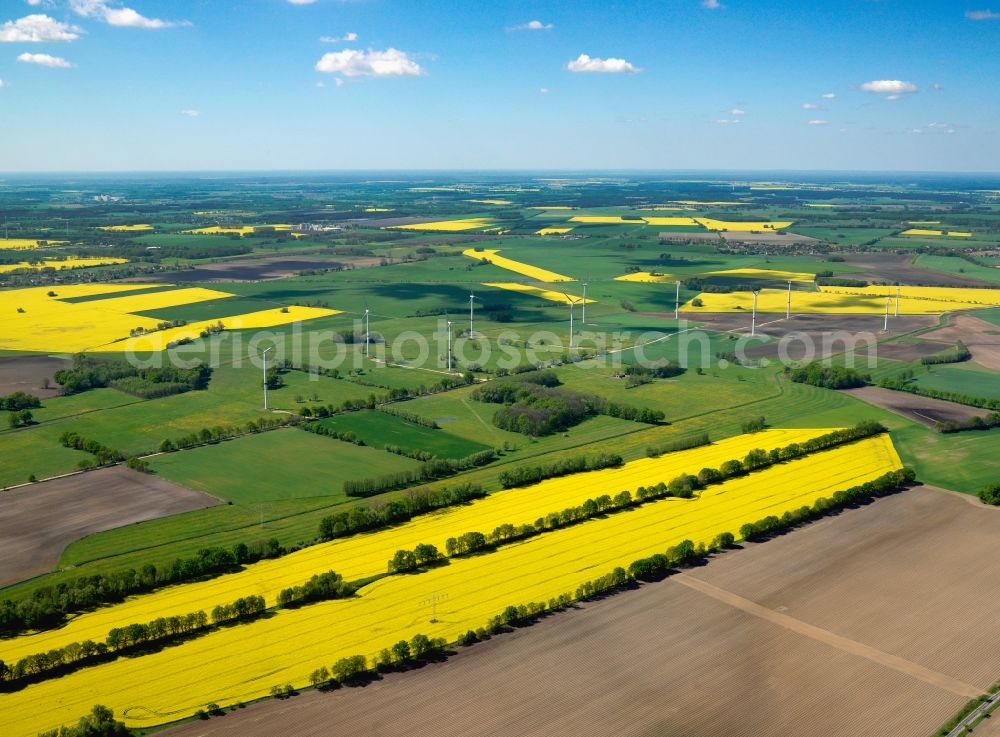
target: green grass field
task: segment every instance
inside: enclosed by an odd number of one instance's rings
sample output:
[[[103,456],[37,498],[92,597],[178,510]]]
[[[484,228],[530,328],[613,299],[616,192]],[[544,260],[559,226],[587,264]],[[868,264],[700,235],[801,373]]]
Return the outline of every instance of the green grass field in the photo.
[[[342,493],[343,481],[415,469],[419,464],[415,461],[374,448],[358,446],[294,429],[283,429],[243,437],[186,451],[159,455],[151,460],[151,466],[157,474],[181,484],[243,505],[271,501],[323,497],[346,499]]]
[[[954,392],[989,399],[1000,399],[1000,375],[971,362],[959,364],[930,366],[929,371],[917,375],[916,383],[921,386],[942,391]]]
[[[397,446],[406,451],[424,451],[442,458],[461,458],[489,448],[489,446],[439,429],[435,430],[380,411],[366,410],[334,416],[321,420],[317,424],[339,432],[352,432],[369,446],[380,448],[387,444]],[[405,411],[408,403],[401,403],[393,406]]]

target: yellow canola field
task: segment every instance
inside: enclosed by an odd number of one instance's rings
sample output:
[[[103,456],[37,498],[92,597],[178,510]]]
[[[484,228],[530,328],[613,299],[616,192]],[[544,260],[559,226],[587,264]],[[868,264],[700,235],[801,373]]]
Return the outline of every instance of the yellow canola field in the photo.
[[[50,268],[58,270],[91,267],[127,263],[127,259],[112,257],[71,257],[63,260],[45,260],[38,262],[24,262],[0,265],[0,273],[5,273],[23,269],[40,270]]]
[[[210,226],[182,231],[181,232],[185,234],[204,234],[208,235],[217,234],[232,234],[245,235],[253,233],[259,229],[264,230],[287,231],[292,230],[294,226],[287,224],[273,224],[269,225],[249,226]]]
[[[131,225],[123,225],[101,226],[98,228],[101,230],[111,232],[140,232],[153,230],[153,226],[149,224],[135,224]]]
[[[801,283],[811,283],[815,281],[815,275],[810,273],[748,268],[735,269],[700,272],[696,274],[675,275],[646,272],[636,272],[616,277],[614,280],[647,283],[662,283],[673,282],[680,278],[696,276],[747,277],[760,280],[771,279],[778,281],[791,281]]]
[[[882,292],[873,291],[867,292],[862,289],[824,287],[821,292],[792,291],[791,312],[799,314],[828,313],[835,314],[884,314],[886,296],[892,296],[890,310],[895,311],[895,287],[884,287]],[[934,297],[913,294],[907,295],[907,290],[925,289],[938,291],[938,288],[904,287],[899,304],[899,313],[909,315],[938,314],[959,310],[974,309],[1000,304],[997,296],[1000,290],[966,290],[958,289],[949,291],[982,293],[971,297],[978,298],[978,302],[958,301],[958,295]],[[690,300],[681,309],[690,312],[721,312],[744,311],[749,313],[752,309],[753,297],[751,292],[713,293],[705,292],[698,295],[702,305],[696,308]],[[758,311],[764,313],[782,313],[786,311],[787,291],[782,289],[762,289],[758,297]]]
[[[692,218],[688,217],[645,217],[644,220],[648,225],[659,226],[690,226],[697,225],[696,221]]]
[[[696,474],[704,467],[716,468],[729,459],[742,458],[753,448],[769,450],[828,433],[830,429],[776,429],[750,435],[736,436],[708,446],[634,461],[623,466],[543,481],[535,485],[497,492],[482,500],[416,518],[404,524],[372,534],[358,535],[312,546],[279,559],[259,562],[243,571],[207,581],[172,587],[77,617],[60,629],[0,641],[0,660],[10,663],[21,657],[86,639],[103,640],[109,630],[115,626],[204,609],[248,595],[262,595],[271,607],[281,589],[300,584],[314,574],[333,569],[350,581],[385,572],[388,561],[398,549],[412,549],[419,543],[434,544],[443,552],[446,539],[470,531],[488,533],[501,524],[530,524],[546,514],[581,504],[589,497],[605,493],[613,495],[627,489],[634,494],[638,487],[667,482],[682,473]]]
[[[510,205],[514,204],[512,201],[504,199],[470,199],[466,201],[471,203],[491,205],[500,206],[506,205]]]
[[[696,205],[713,206],[726,206],[743,205],[748,203],[733,201],[676,201],[680,204],[685,205],[691,205],[698,206]]]
[[[575,281],[572,278],[521,262],[497,255],[499,251],[495,249],[485,249],[481,250],[467,249],[462,252],[464,256],[478,260],[485,259],[497,267],[512,271],[544,283]]]
[[[573,593],[579,584],[688,539],[707,543],[722,531],[736,532],[741,524],[800,507],[902,467],[888,436],[880,436],[781,465],[707,489],[693,500],[668,499],[505,546],[490,554],[457,560],[419,575],[391,576],[364,588],[355,598],[319,603],[213,633],[144,657],[120,659],[2,696],[4,735],[23,737],[75,720],[95,703],[108,705],[132,727],[150,727],[185,717],[212,701],[224,706],[266,695],[273,685],[287,683],[303,688],[312,670],[353,654],[373,655],[397,641],[420,633],[453,641],[465,631],[479,627],[509,604],[544,601],[563,593]],[[433,622],[428,598],[440,594]],[[580,486],[580,493],[597,494],[605,489]]]
[[[536,235],[559,235],[568,233],[572,231],[573,227],[547,227],[536,231]]]
[[[961,309],[988,306],[1000,306],[1000,289],[982,289],[951,287],[894,286],[886,285],[871,285],[866,287],[848,287],[826,286],[819,287],[823,293],[884,297],[889,296],[895,299],[898,290],[901,297],[901,305],[904,300],[942,302],[963,305],[952,309]]]
[[[529,210],[571,210],[575,208],[569,206],[530,206],[525,208]]]
[[[392,226],[393,229],[421,231],[445,231],[450,232],[470,230],[483,228],[492,224],[492,220],[488,218],[470,218],[455,220],[432,222],[408,225]]]
[[[901,235],[918,236],[925,236],[940,237],[942,236],[972,238],[972,232],[948,231],[912,228],[902,232]]]
[[[627,224],[638,225],[643,224],[643,220],[628,219],[624,219],[620,216],[574,216],[568,222],[594,224]]]
[[[166,349],[170,344],[186,339],[197,340],[203,331],[216,327],[221,323],[224,330],[230,331],[276,327],[292,323],[340,314],[343,311],[314,307],[288,306],[283,313],[282,308],[276,308],[211,320],[195,322],[179,327],[160,330],[96,348],[95,350],[118,351],[127,350],[135,353],[156,352]]]
[[[392,208],[372,207],[365,207],[364,212],[374,213],[375,212],[389,212],[393,210]]]
[[[191,287],[145,294],[130,295],[119,297],[111,297],[80,304],[75,306],[96,309],[113,313],[135,313],[233,297],[236,295],[216,290],[198,287]]]
[[[541,288],[519,283],[505,282],[490,282],[488,283],[481,283],[485,286],[528,294],[539,297],[546,300],[568,305],[572,300],[574,304],[579,304],[583,301],[581,296],[569,294],[569,295],[557,291],[547,290]],[[586,300],[586,304],[594,303],[597,301],[588,297]]]
[[[834,208],[839,205],[831,204],[809,203],[804,203],[804,207],[823,208]]]
[[[697,222],[707,229],[713,231],[747,232],[758,231],[775,231],[785,229],[792,225],[793,221],[767,222],[734,222],[703,218],[696,218]]]
[[[939,225],[942,221],[909,221],[909,225]]]
[[[7,238],[9,239],[0,239],[0,249],[22,250],[39,248],[47,246],[56,246],[68,243],[68,241],[61,241],[42,239],[43,240],[33,239]]]

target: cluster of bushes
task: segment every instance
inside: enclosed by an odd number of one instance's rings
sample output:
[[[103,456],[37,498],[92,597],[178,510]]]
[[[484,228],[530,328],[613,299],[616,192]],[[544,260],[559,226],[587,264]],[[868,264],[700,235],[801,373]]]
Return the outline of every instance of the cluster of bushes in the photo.
[[[842,389],[862,387],[869,383],[870,377],[854,369],[837,366],[824,366],[817,361],[804,366],[790,370],[786,368],[790,379],[797,383],[803,383],[829,389]]]
[[[983,503],[995,506],[1000,506],[1000,484],[993,484],[985,487],[979,492],[979,497]]]
[[[0,396],[0,411],[5,410],[15,412],[25,410],[36,409],[41,407],[41,400],[36,396],[21,391],[17,391],[5,396]]]
[[[76,355],[71,368],[55,372],[55,379],[61,386],[64,394],[73,394],[96,388],[111,386],[143,398],[152,398],[185,391],[203,389],[207,387],[212,371],[206,366],[184,369],[171,366],[156,368],[138,368],[124,361],[105,361],[82,355]]]
[[[686,369],[682,367],[677,363],[672,361],[666,361],[662,365],[655,367],[629,366],[625,367],[626,385],[627,388],[656,379],[672,378],[685,373]]]
[[[0,683],[16,686],[53,677],[133,649],[188,635],[197,630],[207,627],[208,619],[203,610],[188,614],[158,618],[148,623],[139,623],[113,628],[109,631],[104,642],[95,642],[89,639],[82,642],[72,642],[62,647],[22,657],[10,666],[0,660]]]
[[[410,665],[436,656],[443,652],[447,644],[443,638],[431,638],[421,633],[417,633],[409,641],[401,640],[389,648],[383,649],[373,660],[370,667],[366,656],[358,655],[341,658],[329,668],[323,666],[310,673],[310,681],[316,688],[323,688],[335,683],[343,685],[349,685],[363,681],[375,671],[382,672],[405,668]]]
[[[338,414],[366,409],[375,409],[380,402],[388,401],[386,397],[377,397],[373,394],[366,399],[345,399],[338,405],[333,404],[304,406],[299,409],[299,414],[304,417],[326,418]]]
[[[302,425],[302,429],[318,435],[330,437],[343,442],[348,442],[360,446],[364,446],[367,444],[363,440],[357,437],[355,432],[347,430],[338,430],[325,424],[313,422]]]
[[[594,456],[575,456],[563,459],[550,464],[529,466],[520,466],[514,469],[502,471],[498,477],[499,482],[504,489],[525,486],[540,482],[545,479],[559,477],[576,473],[603,469],[622,465],[623,459],[619,454],[602,453]]]
[[[664,420],[664,412],[645,408],[636,408],[611,402],[599,396],[575,391],[560,387],[557,375],[549,370],[522,374],[512,379],[492,382],[475,390],[471,395],[474,400],[490,403],[507,405],[494,414],[493,423],[502,429],[536,437],[564,431],[580,423],[589,416],[599,414],[656,425]]]
[[[960,423],[951,421],[935,422],[935,429],[940,432],[946,434],[960,432],[970,430],[988,430],[1000,426],[1000,413],[993,412],[983,416],[974,416],[967,421]]]
[[[87,460],[82,461],[78,464],[78,468],[88,468],[115,464],[125,459],[125,455],[119,451],[106,446],[95,440],[84,437],[73,431],[61,433],[60,442],[63,446],[90,453],[94,456],[93,461]]]
[[[670,441],[646,448],[646,457],[655,458],[665,454],[700,447],[711,443],[710,439],[707,433],[702,434],[688,438]]]
[[[924,365],[930,365],[956,363],[967,361],[972,358],[972,354],[964,343],[960,340],[957,340],[954,348],[921,357],[920,362]]]
[[[407,521],[416,516],[438,509],[467,502],[487,496],[485,490],[479,485],[467,483],[437,489],[427,488],[410,490],[406,495],[375,505],[357,505],[347,511],[321,518],[318,534],[319,538],[324,541],[346,536],[359,532],[372,530]]]
[[[134,733],[122,722],[115,720],[113,711],[101,705],[95,705],[92,709],[90,714],[83,717],[79,720],[76,726],[63,726],[57,729],[40,733],[38,737],[131,737]]]
[[[0,601],[0,635],[13,635],[28,629],[49,629],[59,625],[66,619],[66,615],[91,611],[105,604],[122,602],[129,595],[149,592],[164,586],[201,579],[239,570],[240,566],[266,558],[278,557],[285,552],[276,538],[251,544],[238,543],[231,549],[217,547],[200,550],[196,556],[184,559],[178,558],[170,566],[159,569],[150,563],[137,570],[131,568],[109,573],[74,578],[56,585],[36,589],[30,597],[17,602],[7,599]]]
[[[387,569],[389,573],[403,573],[416,571],[420,568],[434,565],[441,561],[442,557],[436,546],[429,544],[419,544],[412,550],[398,550],[388,562]]]
[[[12,411],[8,416],[8,426],[11,428],[25,427],[34,423],[34,415],[30,409],[22,409],[17,411]]]
[[[342,576],[331,570],[321,574],[313,575],[305,584],[284,589],[279,592],[277,599],[278,607],[290,607],[312,602],[348,597],[355,591],[349,584],[345,582]]]
[[[833,277],[832,272],[828,271],[817,274],[816,283],[820,286],[847,287],[854,288],[862,288],[867,287],[869,283],[865,280],[861,280],[838,277]]]
[[[474,453],[461,459],[446,459],[434,457],[426,461],[416,470],[396,473],[368,479],[348,480],[343,481],[343,491],[347,496],[362,497],[373,496],[384,492],[403,488],[427,481],[442,479],[460,472],[492,463],[498,456],[496,450],[490,449]]]
[[[164,453],[218,442],[250,434],[254,434],[290,425],[296,425],[299,421],[295,415],[281,415],[283,416],[263,417],[255,420],[251,420],[241,426],[233,425],[220,425],[210,428],[203,428],[199,431],[175,439],[165,438],[158,446],[158,452]]]
[[[256,618],[264,614],[267,608],[263,596],[252,595],[245,597],[240,597],[230,604],[217,605],[212,609],[211,618],[213,624],[220,624],[235,621],[244,621]]]
[[[741,424],[741,430],[745,435],[762,431],[766,428],[766,418],[763,416],[758,416],[745,419]]]
[[[973,396],[951,391],[941,390],[916,384],[904,378],[886,378],[879,381],[879,386],[888,389],[907,392],[917,395],[992,410],[1000,410],[1000,400]]]

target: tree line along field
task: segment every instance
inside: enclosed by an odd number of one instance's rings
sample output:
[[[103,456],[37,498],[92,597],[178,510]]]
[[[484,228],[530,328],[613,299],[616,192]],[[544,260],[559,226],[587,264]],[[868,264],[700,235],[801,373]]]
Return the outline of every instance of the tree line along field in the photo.
[[[147,340],[152,347],[216,321],[268,313],[276,354],[267,413],[262,408],[260,369],[249,363],[251,331],[228,330],[192,341],[187,355],[218,357],[206,388],[147,399],[110,386],[43,398],[25,422],[0,409],[0,489],[72,472],[108,450],[159,477],[228,502],[60,542],[59,569],[0,591],[17,600],[82,575],[165,565],[209,547],[248,544],[292,549],[315,542],[321,519],[369,504],[344,492],[352,482],[395,475],[410,480],[375,497],[377,505],[405,499],[414,489],[473,484],[500,500],[503,473],[613,450],[627,463],[644,459],[652,448],[709,434],[713,442],[742,437],[747,421],[762,417],[770,428],[832,428],[876,419],[887,427],[901,458],[923,481],[974,495],[995,477],[996,430],[942,434],[919,422],[836,391],[792,382],[778,365],[764,365],[782,332],[786,279],[795,274],[794,311],[823,298],[816,326],[874,331],[886,353],[870,371],[873,383],[913,372],[913,386],[990,398],[1000,392],[973,344],[973,363],[923,366],[922,356],[955,343],[929,331],[939,314],[966,310],[992,318],[995,249],[1000,243],[997,207],[975,193],[962,203],[928,185],[894,184],[891,193],[840,183],[824,194],[803,183],[779,190],[714,182],[656,182],[639,179],[625,198],[617,182],[508,190],[510,182],[447,183],[429,192],[411,182],[375,189],[359,184],[312,182],[322,203],[275,199],[266,188],[250,182],[200,198],[185,212],[185,187],[170,191],[172,211],[163,213],[143,184],[135,183],[132,216],[107,205],[83,205],[70,220],[65,243],[35,250],[27,258],[89,257],[98,253],[128,261],[96,269],[1,273],[0,303],[45,325],[35,314],[57,303],[67,316],[115,314],[119,331],[164,322]],[[478,400],[477,388],[502,379],[500,350],[481,358],[485,342],[528,351],[556,373],[562,391],[599,396],[606,402],[664,413],[661,425],[597,414],[567,429],[536,438],[497,426],[505,407]],[[348,344],[322,348],[323,357],[345,355],[337,371],[310,375],[308,366],[279,364],[298,333],[338,332]],[[626,370],[642,356],[686,363],[688,371],[671,377],[630,383]],[[42,237],[49,212],[43,203],[12,209],[17,237]],[[496,455],[485,465],[416,481],[430,456],[456,464],[485,451]],[[884,298],[903,281],[904,313],[928,312],[927,322],[903,318],[881,333]],[[17,360],[30,345],[43,354],[73,349],[71,344],[17,342],[0,330],[0,360]],[[749,289],[763,286],[761,335],[748,342]],[[771,228],[817,239],[801,245],[773,245],[750,237]],[[567,349],[569,307],[562,292],[581,297],[586,282],[587,318],[574,306],[576,350]],[[748,240],[676,241],[673,236],[704,233],[710,226],[744,234]],[[970,238],[901,235],[907,228],[935,228],[973,233]],[[453,321],[456,371],[446,372],[443,325]],[[409,335],[436,336],[424,363]],[[100,360],[123,360],[125,342],[101,349]],[[243,235],[182,233],[215,226],[242,230]],[[475,337],[467,337],[469,294],[475,292]],[[68,336],[79,326],[57,316],[50,323]],[[367,309],[373,335],[367,350],[360,339]],[[731,357],[738,344],[751,346],[744,365]],[[271,223],[294,223],[290,231],[250,230]],[[691,344],[688,332],[701,326],[705,340]],[[9,256],[0,240],[0,273]],[[323,227],[294,233],[302,222]],[[673,320],[678,296],[683,319]]]

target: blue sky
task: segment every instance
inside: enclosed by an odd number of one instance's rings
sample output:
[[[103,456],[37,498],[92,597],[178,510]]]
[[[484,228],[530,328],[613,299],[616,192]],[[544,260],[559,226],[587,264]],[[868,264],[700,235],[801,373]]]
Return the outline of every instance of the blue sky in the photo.
[[[1000,171],[1000,3],[992,10],[988,0],[666,0],[650,1],[302,0],[0,0],[0,171],[262,169],[635,169],[814,169]]]

